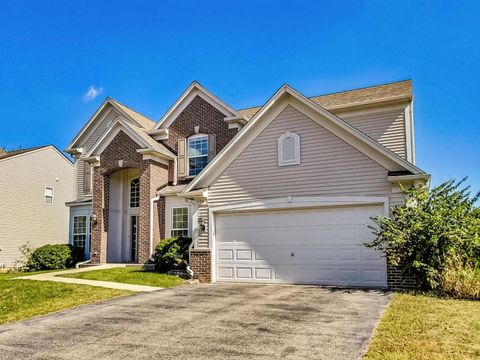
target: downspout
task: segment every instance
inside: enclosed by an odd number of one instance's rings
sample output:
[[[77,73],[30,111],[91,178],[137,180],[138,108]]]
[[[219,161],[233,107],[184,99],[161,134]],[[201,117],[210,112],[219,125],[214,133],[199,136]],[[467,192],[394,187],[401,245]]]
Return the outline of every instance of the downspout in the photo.
[[[149,244],[149,251],[150,257],[149,255],[150,260],[152,260],[153,250],[153,240],[154,234],[153,230],[154,216],[154,210],[153,212],[154,203],[158,201],[161,198],[158,196],[150,199],[150,225]]]
[[[191,250],[197,247],[198,233],[198,227],[197,229],[197,233],[195,233],[192,237],[192,241],[188,248],[189,256],[190,257]],[[189,265],[190,264],[187,264],[186,271],[191,278],[195,277],[194,276],[194,272]],[[195,208],[197,205],[195,201],[196,200],[189,199],[185,199],[187,203],[191,203]],[[192,220],[192,222],[196,223],[199,221],[193,221],[193,220],[197,220],[198,216],[198,215],[193,219]],[[195,226],[193,223],[191,227]],[[198,212],[198,207],[197,210]]]
[[[79,269],[81,265],[83,265],[91,262],[92,258],[92,256],[89,256],[91,257],[87,260],[80,262],[79,262],[75,264],[75,269]]]

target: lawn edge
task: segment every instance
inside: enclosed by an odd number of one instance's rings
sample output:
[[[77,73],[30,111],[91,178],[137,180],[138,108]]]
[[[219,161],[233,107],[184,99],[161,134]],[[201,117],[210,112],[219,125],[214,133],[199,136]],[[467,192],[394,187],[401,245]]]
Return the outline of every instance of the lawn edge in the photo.
[[[141,292],[135,292],[127,290],[120,290],[123,291],[129,291],[129,293],[121,295],[114,296],[110,298],[88,303],[84,303],[63,309],[54,311],[48,313],[27,318],[15,321],[0,324],[0,333],[9,329],[2,329],[4,328],[15,324],[15,325],[32,321],[38,321],[45,317],[59,314],[63,312],[67,312],[79,308],[87,306],[100,305],[106,305],[103,303],[111,302],[127,297],[142,294]],[[71,285],[93,287],[89,285],[79,284],[73,284]],[[31,282],[36,280],[24,279]],[[54,282],[52,281],[44,281],[47,282]]]
[[[380,315],[375,323],[368,341],[363,347],[360,355],[358,358],[359,360],[363,359],[368,352],[371,343],[376,334],[378,328],[386,312],[390,307],[392,303],[394,298],[397,294],[397,292],[391,291],[387,291],[388,295],[386,296],[390,296],[389,302],[388,302],[387,306],[384,307],[380,314]]]

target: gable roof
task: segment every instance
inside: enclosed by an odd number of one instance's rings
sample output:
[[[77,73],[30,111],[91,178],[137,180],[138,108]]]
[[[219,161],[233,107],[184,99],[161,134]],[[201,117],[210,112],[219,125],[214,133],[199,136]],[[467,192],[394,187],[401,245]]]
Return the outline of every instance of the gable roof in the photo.
[[[54,150],[64,159],[71,165],[73,166],[73,164],[71,160],[66,157],[64,153],[63,153],[53,145],[42,145],[44,146],[39,146],[16,150],[3,153],[0,153],[0,161],[22,155],[26,155],[33,152],[44,149],[51,148]]]
[[[172,159],[176,156],[163,145],[155,140],[150,136],[149,136],[144,128],[130,123],[119,118],[117,118],[107,129],[92,147],[86,155],[87,158],[101,153],[119,131],[122,130],[136,142],[145,149],[152,150],[167,158]]]
[[[239,115],[236,110],[208,90],[196,81],[193,81],[189,86],[182,94],[162,117],[152,130],[163,128],[168,128],[170,125],[192,100],[195,96],[199,96],[226,115],[226,117]]]
[[[38,147],[33,147],[29,148],[16,150],[3,153],[0,153],[0,160],[6,159],[12,157],[30,152],[47,147],[48,146],[36,146]]]
[[[383,101],[394,100],[407,99],[411,100],[412,96],[412,80],[405,80],[402,81],[356,89],[333,93],[311,97],[309,99],[328,110],[332,110],[340,108],[345,108]],[[262,106],[258,106],[239,110],[237,111],[246,118],[251,119]]]
[[[78,141],[82,136],[92,125],[98,117],[103,111],[105,109],[110,106],[115,109],[123,116],[131,120],[137,124],[141,127],[149,130],[155,125],[155,121],[154,121],[111,98],[107,97],[97,109],[87,122],[82,128],[69,145],[66,150],[68,152],[72,151],[76,146],[75,146]]]
[[[128,107],[127,106],[122,104],[116,100],[110,98],[111,101],[116,105],[132,119],[138,123],[142,127],[147,130],[151,130],[155,125],[157,123],[153,120]]]
[[[186,193],[194,189],[206,187],[227,168],[227,167],[268,125],[287,105],[292,105],[325,128],[346,141],[391,171],[406,170],[413,174],[425,174],[425,172],[388,149],[316,103],[285,84],[280,88],[252,118],[235,138],[226,146],[220,152],[205,168],[182,192]]]

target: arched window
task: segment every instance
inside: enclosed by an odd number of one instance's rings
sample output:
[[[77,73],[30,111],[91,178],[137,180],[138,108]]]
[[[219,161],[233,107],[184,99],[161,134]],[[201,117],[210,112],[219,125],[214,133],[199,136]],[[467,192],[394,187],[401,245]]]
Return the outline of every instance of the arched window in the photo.
[[[138,178],[133,180],[130,183],[130,208],[137,208],[139,207],[140,193],[140,182]]]
[[[297,133],[287,132],[278,138],[278,166],[284,166],[295,165],[300,164],[300,137]]]

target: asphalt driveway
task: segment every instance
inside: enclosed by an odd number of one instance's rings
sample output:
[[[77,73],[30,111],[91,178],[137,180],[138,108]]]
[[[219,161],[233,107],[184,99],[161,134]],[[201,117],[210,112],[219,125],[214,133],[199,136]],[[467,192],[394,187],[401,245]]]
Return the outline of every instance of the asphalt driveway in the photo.
[[[138,294],[91,305],[87,305],[54,314],[0,327],[0,359],[83,359],[256,359],[356,359],[363,353],[374,328],[390,299],[390,295],[378,291],[338,290],[307,286],[248,285],[231,284],[221,285],[198,284],[181,286],[156,292]]]

